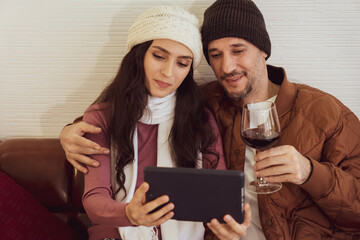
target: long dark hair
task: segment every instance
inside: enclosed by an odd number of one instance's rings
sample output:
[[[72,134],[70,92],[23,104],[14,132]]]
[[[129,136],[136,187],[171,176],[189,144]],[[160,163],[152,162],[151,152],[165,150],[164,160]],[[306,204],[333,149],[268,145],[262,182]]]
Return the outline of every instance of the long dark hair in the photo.
[[[126,196],[124,167],[134,161],[134,156],[133,137],[136,125],[138,121],[141,117],[146,106],[148,93],[144,83],[145,79],[144,60],[145,54],[153,41],[149,41],[135,46],[124,56],[119,70],[113,81],[106,87],[93,104],[103,102],[109,102],[112,109],[111,121],[107,133],[111,138],[112,148],[117,149],[116,160],[116,180],[120,188],[113,193],[115,194],[123,188]],[[190,71],[176,92],[176,101],[174,122],[170,134],[170,139],[171,153],[177,167],[181,167],[194,168],[197,164],[198,152],[216,155],[216,161],[212,161],[203,157],[203,161],[208,161],[210,166],[213,168],[217,165],[219,158],[218,154],[208,149],[215,140],[209,120],[209,114],[205,109],[205,105],[202,99],[200,90],[193,78],[193,68],[191,67]]]

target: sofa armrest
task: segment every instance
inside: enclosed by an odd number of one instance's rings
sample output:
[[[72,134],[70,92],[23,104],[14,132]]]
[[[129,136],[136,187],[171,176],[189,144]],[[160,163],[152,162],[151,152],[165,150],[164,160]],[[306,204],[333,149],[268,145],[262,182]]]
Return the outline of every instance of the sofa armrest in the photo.
[[[57,211],[66,210],[66,208],[72,208],[71,203],[71,194],[72,168],[67,161],[64,152],[61,147],[59,139],[11,139],[0,142],[0,170],[6,173],[16,182],[32,194],[44,205],[51,211]]]

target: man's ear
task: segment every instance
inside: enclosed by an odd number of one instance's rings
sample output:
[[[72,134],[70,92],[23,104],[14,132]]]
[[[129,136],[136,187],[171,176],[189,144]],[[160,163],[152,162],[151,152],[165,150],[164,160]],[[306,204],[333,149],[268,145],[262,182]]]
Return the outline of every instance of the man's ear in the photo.
[[[264,58],[265,59],[266,59],[268,55],[263,51],[261,51],[261,53]]]

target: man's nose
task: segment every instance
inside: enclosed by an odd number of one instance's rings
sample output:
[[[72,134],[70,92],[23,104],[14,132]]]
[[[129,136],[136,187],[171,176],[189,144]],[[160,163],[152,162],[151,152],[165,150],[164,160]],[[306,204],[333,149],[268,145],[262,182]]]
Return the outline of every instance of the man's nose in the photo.
[[[229,74],[235,71],[236,70],[236,66],[235,59],[232,57],[228,55],[224,55],[222,61],[221,65],[221,69],[224,74]]]

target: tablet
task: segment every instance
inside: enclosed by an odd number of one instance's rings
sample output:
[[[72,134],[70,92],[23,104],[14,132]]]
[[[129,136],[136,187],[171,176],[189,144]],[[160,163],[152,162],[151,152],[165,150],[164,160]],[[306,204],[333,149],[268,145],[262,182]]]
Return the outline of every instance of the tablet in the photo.
[[[225,214],[230,214],[237,222],[242,223],[244,219],[243,215],[244,193],[244,175],[242,171],[228,170],[200,169],[185,168],[146,167],[144,170],[144,176],[145,182],[149,183],[150,187],[146,195],[146,202],[153,200],[162,195],[168,195],[171,201],[174,205],[174,214],[173,219],[180,220],[189,221],[210,222],[211,219],[215,218],[220,222],[224,222],[223,218]]]

